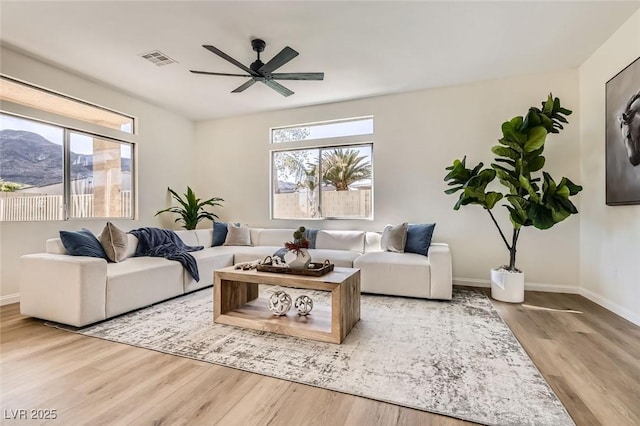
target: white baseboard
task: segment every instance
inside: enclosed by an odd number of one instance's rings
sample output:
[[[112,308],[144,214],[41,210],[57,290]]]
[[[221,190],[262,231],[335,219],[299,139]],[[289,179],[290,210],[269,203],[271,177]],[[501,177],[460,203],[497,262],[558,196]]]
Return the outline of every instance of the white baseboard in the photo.
[[[3,296],[0,296],[0,306],[9,305],[7,304],[18,303],[20,300],[20,293],[14,293],[16,294],[11,294]]]
[[[610,300],[587,289],[581,288],[579,294],[595,303],[637,325],[640,326],[640,314],[633,312],[626,308]]]
[[[589,290],[583,288],[572,286],[563,286],[550,284],[526,282],[524,290],[573,294],[578,294],[601,306],[619,316],[639,326],[640,326],[640,314],[631,311],[608,299]],[[453,277],[453,284],[474,287],[490,288],[490,280],[483,279],[461,278]]]
[[[552,292],[559,293],[580,294],[581,289],[573,286],[562,286],[551,284],[525,282],[525,290],[533,291]],[[490,280],[484,279],[461,278],[453,277],[453,284],[474,287],[491,288]]]

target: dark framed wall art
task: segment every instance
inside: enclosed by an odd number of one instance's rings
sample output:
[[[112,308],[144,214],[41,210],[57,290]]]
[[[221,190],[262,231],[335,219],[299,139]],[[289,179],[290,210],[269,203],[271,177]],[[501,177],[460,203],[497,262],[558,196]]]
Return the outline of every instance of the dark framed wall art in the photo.
[[[638,58],[612,78],[606,84],[606,205],[617,205],[640,204],[640,58]]]

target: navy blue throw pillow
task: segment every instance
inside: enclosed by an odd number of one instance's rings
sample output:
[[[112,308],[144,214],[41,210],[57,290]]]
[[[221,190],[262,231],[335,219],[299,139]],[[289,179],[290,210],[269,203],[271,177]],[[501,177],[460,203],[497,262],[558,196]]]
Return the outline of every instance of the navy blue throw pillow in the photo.
[[[222,246],[225,242],[228,230],[227,227],[227,223],[223,222],[217,222],[213,221],[213,240],[212,247],[218,246]]]
[[[405,252],[420,254],[426,256],[430,245],[435,226],[435,224],[408,224],[407,235],[405,246]]]
[[[309,242],[309,249],[315,249],[316,244],[316,240],[317,234],[319,230],[315,229],[305,229],[305,238],[310,241]]]
[[[60,231],[59,234],[62,242],[68,254],[75,256],[86,256],[107,259],[107,256],[102,246],[96,236],[88,229],[83,228],[79,231]]]

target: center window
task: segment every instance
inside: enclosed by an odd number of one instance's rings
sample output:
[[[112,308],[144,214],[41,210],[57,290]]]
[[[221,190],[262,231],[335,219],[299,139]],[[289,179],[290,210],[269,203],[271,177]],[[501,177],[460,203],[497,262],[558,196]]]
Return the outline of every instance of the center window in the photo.
[[[272,143],[278,143],[281,147],[292,145],[296,148],[272,150],[271,154],[272,168],[272,218],[277,219],[321,219],[328,218],[351,219],[371,219],[373,215],[373,141],[373,117],[283,128],[272,129]]]

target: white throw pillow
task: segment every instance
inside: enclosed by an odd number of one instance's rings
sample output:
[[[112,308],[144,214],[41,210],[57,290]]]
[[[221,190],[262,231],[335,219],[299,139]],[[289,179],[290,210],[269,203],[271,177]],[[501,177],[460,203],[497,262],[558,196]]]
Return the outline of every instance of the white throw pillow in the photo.
[[[119,262],[125,259],[128,246],[128,241],[127,234],[110,222],[107,222],[105,227],[100,235],[98,239],[106,254],[108,259],[112,262]]]
[[[381,239],[381,246],[384,251],[403,253],[404,251],[406,240],[407,235],[408,223],[405,222],[397,226],[387,225],[384,230]]]
[[[237,226],[232,223],[228,223],[227,228],[227,235],[223,246],[251,246],[250,228],[246,225]]]

